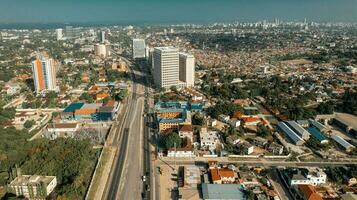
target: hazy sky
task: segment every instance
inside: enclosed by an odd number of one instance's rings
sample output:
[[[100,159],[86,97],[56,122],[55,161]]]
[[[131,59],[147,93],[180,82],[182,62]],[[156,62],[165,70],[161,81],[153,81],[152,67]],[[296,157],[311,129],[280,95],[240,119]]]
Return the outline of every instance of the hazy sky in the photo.
[[[202,22],[225,21],[254,21],[258,20],[279,18],[285,20],[301,20],[305,18],[315,21],[328,21],[357,22],[357,0],[0,0],[0,23],[24,23],[28,22],[39,23],[57,23],[80,22],[119,22],[123,23],[138,22]]]

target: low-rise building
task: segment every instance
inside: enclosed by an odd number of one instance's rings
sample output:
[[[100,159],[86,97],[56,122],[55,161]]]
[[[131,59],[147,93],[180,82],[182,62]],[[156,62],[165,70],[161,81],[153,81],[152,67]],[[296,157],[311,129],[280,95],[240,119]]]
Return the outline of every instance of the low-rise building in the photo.
[[[278,125],[278,127],[295,145],[302,145],[304,144],[304,140],[298,135],[289,127],[283,122],[279,122]]]
[[[51,193],[52,193],[55,188],[57,184],[57,178],[54,176],[48,176],[28,175],[23,175],[15,178],[8,186],[8,187],[10,191],[8,191],[17,195],[15,196],[23,196],[30,199],[44,199]]]
[[[337,135],[334,135],[330,137],[332,138],[332,139],[342,147],[344,148],[344,150],[348,152],[352,151],[352,149],[356,148],[351,144],[341,137]]]
[[[46,135],[44,136],[50,139],[56,139],[60,137],[64,137],[65,138],[69,137],[73,138],[76,131],[78,130],[79,126],[77,123],[52,123],[47,125],[47,133],[43,135]]]
[[[230,116],[222,114],[221,113],[218,117],[219,120],[223,122],[227,122],[226,123],[230,120]]]
[[[218,142],[219,144],[219,139],[218,135],[216,131],[207,131],[207,128],[201,128],[200,133],[200,144],[201,148],[206,149],[212,150],[216,149]]]
[[[193,141],[193,129],[192,125],[182,125],[179,130],[179,134],[180,138],[188,138],[192,143]]]
[[[268,147],[268,151],[273,154],[275,155],[279,155],[283,154],[284,147],[281,145],[274,142],[272,143],[270,143]]]
[[[218,200],[216,199],[225,200],[244,200],[246,199],[244,191],[244,188],[239,184],[208,184],[204,183],[203,185],[202,183],[202,196],[203,200]]]
[[[224,168],[221,169],[217,168],[214,168],[210,169],[211,178],[213,183],[216,184],[230,184],[235,182],[236,175],[232,169]]]

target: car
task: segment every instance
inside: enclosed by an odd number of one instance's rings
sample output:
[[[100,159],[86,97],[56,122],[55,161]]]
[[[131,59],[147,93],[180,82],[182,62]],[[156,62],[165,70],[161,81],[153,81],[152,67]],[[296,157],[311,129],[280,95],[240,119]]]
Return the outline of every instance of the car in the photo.
[[[146,176],[144,176],[146,175],[142,176],[142,181],[145,182],[146,180]]]

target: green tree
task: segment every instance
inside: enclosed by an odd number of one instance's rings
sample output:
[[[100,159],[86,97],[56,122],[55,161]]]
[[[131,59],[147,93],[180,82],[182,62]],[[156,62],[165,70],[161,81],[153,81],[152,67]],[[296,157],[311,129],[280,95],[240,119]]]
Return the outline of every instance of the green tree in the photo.
[[[165,149],[169,149],[175,147],[175,143],[177,148],[181,146],[181,140],[178,134],[179,133],[173,132],[168,134],[167,134],[160,137],[159,141],[159,145],[163,148]]]
[[[33,120],[27,120],[24,124],[24,128],[29,129],[35,124],[35,121]]]
[[[206,124],[206,120],[205,119],[201,114],[197,113],[195,113],[192,117],[192,124],[195,125],[204,126],[202,125]]]
[[[93,96],[86,92],[82,94],[79,98],[81,100],[83,100],[89,103],[93,103],[94,101],[94,100]]]

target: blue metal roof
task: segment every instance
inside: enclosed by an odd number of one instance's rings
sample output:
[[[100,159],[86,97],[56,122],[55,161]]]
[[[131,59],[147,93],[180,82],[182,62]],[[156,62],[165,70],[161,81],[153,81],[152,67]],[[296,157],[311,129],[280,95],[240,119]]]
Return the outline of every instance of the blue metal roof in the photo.
[[[307,135],[308,134],[306,130],[300,125],[294,121],[287,121],[288,126],[289,126],[300,136],[304,135],[305,131]]]
[[[320,142],[327,140],[328,140],[327,137],[322,134],[319,130],[314,127],[311,127],[307,129],[310,134]]]
[[[291,140],[295,143],[302,141],[304,140],[299,136],[291,129],[283,122],[279,122],[278,125],[278,126]]]
[[[170,118],[162,118],[164,119],[159,119],[159,123],[183,123],[184,121],[184,119],[180,118],[168,119]]]
[[[325,126],[318,122],[314,120],[310,119],[309,118],[309,122],[315,127],[319,130],[325,129]]]
[[[84,104],[85,103],[71,103],[70,105],[65,108],[63,112],[74,112],[76,110],[81,108]]]

